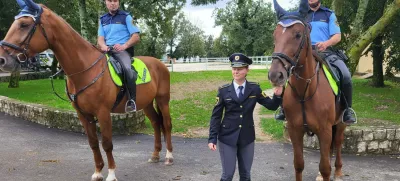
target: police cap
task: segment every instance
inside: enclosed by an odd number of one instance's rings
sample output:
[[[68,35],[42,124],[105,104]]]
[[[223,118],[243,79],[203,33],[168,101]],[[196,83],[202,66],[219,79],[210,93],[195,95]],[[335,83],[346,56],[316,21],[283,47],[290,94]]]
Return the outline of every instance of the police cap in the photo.
[[[245,67],[251,64],[252,64],[252,60],[245,55],[241,53],[236,53],[232,54],[229,58],[229,59],[231,63],[231,67]]]

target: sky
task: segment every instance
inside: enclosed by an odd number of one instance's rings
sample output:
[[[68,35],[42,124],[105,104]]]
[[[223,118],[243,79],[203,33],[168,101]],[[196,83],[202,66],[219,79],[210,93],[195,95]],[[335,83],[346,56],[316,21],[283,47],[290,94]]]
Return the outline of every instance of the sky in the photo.
[[[230,0],[221,0],[216,3],[217,4],[212,4],[204,6],[190,6],[191,2],[192,1],[188,0],[186,5],[183,10],[185,14],[191,22],[195,25],[199,27],[204,31],[206,35],[212,35],[215,37],[213,38],[218,37],[222,30],[222,27],[214,27],[214,17],[212,17],[213,12],[215,8],[224,8],[228,2],[232,1]],[[277,0],[277,1],[284,9],[288,9],[294,6],[293,2],[297,4],[298,0]],[[263,1],[270,2],[274,2],[271,0],[265,0]]]

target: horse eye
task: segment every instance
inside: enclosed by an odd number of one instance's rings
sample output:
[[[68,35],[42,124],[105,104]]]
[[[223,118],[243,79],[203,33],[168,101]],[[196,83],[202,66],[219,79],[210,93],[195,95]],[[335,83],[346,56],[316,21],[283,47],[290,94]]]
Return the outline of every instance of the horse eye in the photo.
[[[20,28],[24,28],[29,27],[29,24],[23,23],[21,23],[20,26]]]
[[[300,33],[296,33],[295,39],[296,37],[296,39],[300,39],[301,38],[301,34]]]

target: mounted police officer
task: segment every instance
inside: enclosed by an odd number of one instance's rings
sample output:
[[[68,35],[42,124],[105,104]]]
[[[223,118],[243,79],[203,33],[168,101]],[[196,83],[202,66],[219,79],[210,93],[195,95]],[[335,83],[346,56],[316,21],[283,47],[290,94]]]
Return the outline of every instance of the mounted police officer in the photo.
[[[308,0],[310,8],[308,15],[308,21],[311,26],[311,32],[310,36],[313,50],[317,51],[320,56],[327,61],[336,68],[340,70],[340,78],[341,86],[340,84],[343,99],[342,100],[346,109],[344,113],[343,120],[346,124],[352,124],[356,123],[355,113],[353,109],[351,109],[352,105],[352,83],[351,74],[345,63],[343,59],[347,59],[347,57],[336,50],[332,46],[338,44],[341,40],[341,32],[337,20],[335,13],[331,10],[321,5],[321,0]],[[282,108],[279,114],[275,116],[277,120],[285,120],[285,116]]]
[[[208,144],[209,149],[214,151],[217,149],[216,145],[218,140],[219,149],[223,171],[221,181],[232,181],[236,166],[236,158],[238,162],[240,181],[247,181],[251,180],[250,173],[254,155],[255,127],[253,117],[254,108],[257,102],[270,110],[276,110],[281,103],[282,87],[276,88],[272,99],[265,95],[262,91],[258,83],[250,82],[245,79],[249,70],[249,65],[252,64],[252,60],[246,56],[240,53],[234,53],[229,58],[231,63],[233,79],[232,83],[223,86],[219,88],[215,106],[213,110],[210,122],[210,126]]]
[[[128,90],[128,100],[125,107],[125,111],[128,112],[136,111],[136,81],[137,75],[136,71],[132,71],[132,58],[130,58],[134,56],[134,50],[133,46],[140,42],[140,37],[139,35],[140,31],[134,24],[134,20],[130,14],[119,9],[120,5],[118,0],[105,0],[106,6],[109,12],[100,17],[99,27],[98,32],[98,44],[103,52],[107,52],[111,51],[112,56],[116,58],[121,63],[124,70],[124,83]],[[109,48],[112,47],[112,50]]]

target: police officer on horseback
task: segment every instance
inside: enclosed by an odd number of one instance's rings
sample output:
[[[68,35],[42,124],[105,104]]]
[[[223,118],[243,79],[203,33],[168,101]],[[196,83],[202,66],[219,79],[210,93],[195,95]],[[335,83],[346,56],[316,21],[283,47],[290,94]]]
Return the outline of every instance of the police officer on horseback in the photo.
[[[130,14],[119,9],[120,5],[118,0],[105,0],[106,6],[109,12],[100,17],[98,32],[98,44],[101,50],[105,52],[110,52],[111,55],[121,63],[124,70],[124,81],[125,85],[128,90],[128,100],[125,107],[125,111],[128,112],[136,111],[136,82],[137,75],[136,71],[132,70],[132,58],[134,55],[134,50],[133,46],[140,42],[140,35],[139,37],[140,30],[134,24],[134,20]]]
[[[342,94],[342,102],[346,108],[343,117],[343,121],[347,124],[352,124],[356,123],[355,111],[351,109],[352,105],[352,85],[351,74],[349,70],[344,62],[347,57],[343,54],[336,50],[332,47],[341,41],[341,32],[337,20],[335,13],[331,10],[321,5],[321,0],[308,0],[309,5],[310,9],[308,13],[307,20],[311,27],[311,32],[310,36],[313,50],[318,52],[318,54],[335,68],[339,69],[340,75],[340,85]],[[278,120],[285,120],[285,116],[282,108],[278,114],[275,118]]]

